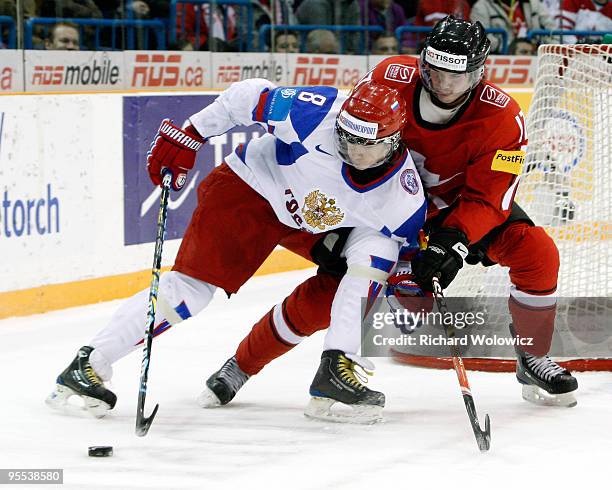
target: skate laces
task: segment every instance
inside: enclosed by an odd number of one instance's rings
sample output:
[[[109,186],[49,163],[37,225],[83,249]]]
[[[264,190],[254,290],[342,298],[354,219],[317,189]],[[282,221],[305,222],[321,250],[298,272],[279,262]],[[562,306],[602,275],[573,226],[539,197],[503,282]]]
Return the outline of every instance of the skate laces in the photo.
[[[89,363],[88,363],[84,366],[83,371],[87,380],[94,385],[99,386],[97,385],[102,385],[103,383],[101,379],[94,370]]]
[[[549,381],[556,375],[565,373],[565,369],[554,362],[548,356],[538,357],[528,354],[526,356],[528,366],[533,370],[536,375],[548,381]]]
[[[218,378],[219,377],[223,379],[234,393],[238,391],[244,384],[248,380],[250,376],[243,372],[238,365],[235,357],[232,357],[223,365],[219,372]]]
[[[338,369],[341,379],[348,384],[361,390],[367,389],[363,385],[368,383],[368,376],[372,376],[374,374],[373,370],[369,370],[357,362],[354,361],[349,358],[348,356],[340,355],[338,362]]]

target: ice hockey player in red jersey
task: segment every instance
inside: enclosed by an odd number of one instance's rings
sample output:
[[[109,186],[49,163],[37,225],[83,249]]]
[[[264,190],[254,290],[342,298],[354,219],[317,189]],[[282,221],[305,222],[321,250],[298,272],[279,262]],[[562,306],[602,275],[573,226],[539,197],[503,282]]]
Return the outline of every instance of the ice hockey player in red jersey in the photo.
[[[433,275],[440,274],[442,287],[448,286],[465,262],[469,264],[498,265],[508,267],[512,285],[508,304],[512,319],[511,332],[519,337],[533,338],[533,346],[517,354],[517,378],[523,385],[523,398],[536,403],[572,406],[576,403],[573,393],[577,388],[577,380],[548,357],[554,326],[559,255],[555,244],[542,227],[536,226],[514,200],[521,173],[527,141],[524,117],[517,103],[496,86],[483,80],[485,60],[490,49],[482,25],[448,17],[436,25],[426,41],[417,68],[399,57],[388,58],[377,66],[368,78],[385,83],[399,90],[413,112],[401,136],[412,154],[427,192],[429,204],[426,229],[429,234],[428,247],[413,264],[416,280],[425,290],[429,289]]]
[[[554,328],[559,254],[554,242],[541,227],[535,225],[513,199],[519,182],[527,142],[524,117],[517,103],[499,88],[484,80],[484,67],[490,46],[481,24],[455,19],[451,15],[438,23],[428,36],[418,62],[407,56],[389,57],[376,66],[360,83],[372,80],[399,89],[411,111],[401,136],[412,155],[428,194],[428,216],[425,228],[429,235],[428,247],[414,260],[413,269],[418,285],[430,291],[432,277],[438,274],[443,287],[447,287],[465,263],[508,266],[512,285],[508,305],[512,318],[511,333],[524,338],[533,338],[533,346],[517,352],[517,379],[523,386],[523,398],[536,404],[572,406],[576,403],[573,393],[577,388],[576,378],[548,357]],[[265,316],[240,345],[237,352],[238,366],[247,375],[256,374],[269,362],[298,344],[306,332],[295,331],[291,338],[279,338],[277,325],[271,316]],[[222,372],[217,372],[208,380],[206,389],[220,392],[229,385]],[[310,311],[317,306],[307,304],[292,294],[274,308],[282,310],[288,304],[299,304],[301,311]],[[236,393],[233,385],[222,402],[227,403]],[[402,282],[402,274],[389,277],[389,283]]]

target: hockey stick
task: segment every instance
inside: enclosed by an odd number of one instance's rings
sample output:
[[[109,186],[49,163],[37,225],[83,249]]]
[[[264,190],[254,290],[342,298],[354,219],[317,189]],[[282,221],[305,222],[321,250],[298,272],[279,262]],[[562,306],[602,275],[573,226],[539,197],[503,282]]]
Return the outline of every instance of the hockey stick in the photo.
[[[166,172],[163,177],[159,211],[158,215],[156,239],[148,306],[147,323],[144,340],[143,358],[142,362],[140,383],[137,406],[136,428],[135,429],[136,435],[142,437],[146,435],[159,408],[158,403],[149,417],[144,417],[144,410],[147,387],[148,373],[150,361],[157,302],[158,291],[162,252],[165,235],[167,208],[172,177],[171,172]]]
[[[454,368],[457,375],[463,398],[473,431],[479,448],[481,452],[489,450],[491,437],[490,432],[490,422],[489,415],[485,413],[485,426],[484,430],[481,429],[467,376],[466,370],[457,345],[451,343],[450,348]],[[447,304],[438,277],[434,276],[432,280],[433,292],[438,309],[443,315],[448,312]],[[451,339],[455,337],[455,328],[453,324],[444,326],[447,338]]]

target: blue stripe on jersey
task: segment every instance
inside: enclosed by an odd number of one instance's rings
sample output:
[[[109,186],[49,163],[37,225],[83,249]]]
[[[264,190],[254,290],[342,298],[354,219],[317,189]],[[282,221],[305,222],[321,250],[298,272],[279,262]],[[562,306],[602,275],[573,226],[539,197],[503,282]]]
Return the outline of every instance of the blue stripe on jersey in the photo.
[[[383,228],[379,231],[383,234],[388,237],[391,237],[392,233],[388,227],[387,226],[383,226]]]
[[[377,179],[365,185],[361,185],[354,182],[351,177],[349,170],[350,166],[344,162],[343,163],[341,173],[346,183],[349,187],[357,192],[362,193],[372,190],[382,185],[394,176],[402,167],[407,157],[407,153],[404,153],[388,171]]]
[[[420,246],[413,240],[411,240],[410,244],[405,245],[400,248],[399,257],[399,261],[409,261],[417,255],[420,251]]]
[[[176,308],[175,306],[175,310],[182,320],[185,320],[191,317],[192,315],[184,301],[183,300]]]
[[[425,221],[427,206],[426,200],[424,201],[420,208],[398,228],[393,231],[393,235],[405,238],[409,241],[416,239],[419,231],[422,227]]]
[[[297,88],[279,87],[271,91],[264,89],[261,94],[259,102],[252,112],[252,120],[268,124],[269,120],[276,121],[282,121],[286,120],[290,112],[294,99],[298,93]]]
[[[266,107],[269,106],[269,101],[270,89],[266,88],[261,91],[259,100],[257,106],[253,109],[252,114],[252,120],[262,123],[267,123],[267,114]]]
[[[366,317],[383,287],[383,284],[375,281],[371,281],[369,286],[368,295],[364,311],[364,318]],[[390,273],[397,262],[390,260],[378,256],[370,255],[371,263],[370,267]]]
[[[153,333],[153,337],[156,337],[173,326],[166,320],[163,320],[154,330]]]
[[[365,304],[363,319],[365,319],[370,311],[383,286],[382,284],[371,280],[368,291],[368,295],[366,301],[366,306]]]
[[[245,156],[247,148],[251,140],[249,140],[249,141],[243,144],[239,144],[235,149],[235,153],[240,159],[243,163],[246,163]]]
[[[266,119],[274,121],[284,121],[288,116],[294,103],[295,98],[299,92],[296,88],[284,87],[278,87],[272,91],[266,102],[266,105],[263,112],[266,114]]]
[[[395,261],[389,260],[378,256],[370,255],[371,263],[370,267],[389,273],[395,265]]]
[[[308,152],[304,146],[298,142],[294,142],[289,145],[277,139],[275,140],[276,152],[276,159],[278,164],[285,166],[291,165],[296,162],[296,160]]]
[[[338,94],[338,90],[334,87],[322,86],[304,87],[298,88],[299,95],[294,99],[292,109],[289,116],[293,127],[301,142],[302,142],[315,130],[328,114]]]

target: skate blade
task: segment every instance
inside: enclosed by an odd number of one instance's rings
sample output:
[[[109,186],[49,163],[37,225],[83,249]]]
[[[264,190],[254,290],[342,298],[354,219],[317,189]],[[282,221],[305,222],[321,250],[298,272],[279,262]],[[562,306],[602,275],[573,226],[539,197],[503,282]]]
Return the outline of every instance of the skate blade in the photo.
[[[212,390],[205,386],[204,390],[197,398],[197,402],[200,407],[205,408],[218,408],[222,405],[219,399]]]
[[[573,392],[561,394],[551,394],[539,387],[534,385],[522,385],[522,398],[531,403],[542,406],[573,407],[577,405],[577,402]]]
[[[340,423],[365,424],[374,424],[383,421],[382,412],[383,407],[371,405],[347,405],[329,398],[319,397],[312,397],[304,412],[304,416],[314,419]],[[331,407],[335,405],[334,411]]]
[[[111,406],[104,402],[88,396],[80,395],[69,387],[57,384],[55,390],[46,398],[45,403],[52,409],[71,415],[80,415],[87,414],[92,415],[96,418],[102,418],[107,415]],[[73,403],[74,400],[78,403]]]

